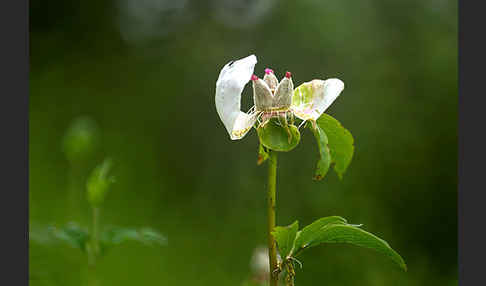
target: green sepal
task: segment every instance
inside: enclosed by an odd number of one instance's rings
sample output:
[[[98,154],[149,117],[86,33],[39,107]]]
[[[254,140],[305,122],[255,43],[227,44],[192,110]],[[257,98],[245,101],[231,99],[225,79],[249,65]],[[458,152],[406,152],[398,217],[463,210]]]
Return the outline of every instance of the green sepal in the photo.
[[[267,148],[275,151],[286,152],[290,151],[298,145],[300,141],[300,133],[298,129],[295,125],[289,124],[287,129],[284,127],[278,125],[275,119],[271,119],[270,121],[266,123],[263,127],[258,127],[257,131],[260,141],[263,146]]]

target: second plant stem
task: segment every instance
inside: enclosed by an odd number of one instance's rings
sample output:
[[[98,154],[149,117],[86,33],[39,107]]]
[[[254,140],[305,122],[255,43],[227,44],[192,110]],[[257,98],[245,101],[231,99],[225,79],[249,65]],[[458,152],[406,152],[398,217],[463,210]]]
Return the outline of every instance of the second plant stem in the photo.
[[[99,227],[100,212],[100,208],[98,207],[93,207],[93,211],[92,218],[93,219],[92,226],[93,246],[93,250],[95,259],[96,259],[100,252],[99,230],[100,226]]]
[[[268,220],[268,248],[269,252],[270,280],[270,286],[277,286],[278,282],[278,272],[274,270],[278,269],[277,255],[276,242],[274,237],[272,234],[276,225],[276,190],[277,168],[277,152],[271,150],[269,151],[268,168],[268,204],[267,208],[268,212],[267,216]]]

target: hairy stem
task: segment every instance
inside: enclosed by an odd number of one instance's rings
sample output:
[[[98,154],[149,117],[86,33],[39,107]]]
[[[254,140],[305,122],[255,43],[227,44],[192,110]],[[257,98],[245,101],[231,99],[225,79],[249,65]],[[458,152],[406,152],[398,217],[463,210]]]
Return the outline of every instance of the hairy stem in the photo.
[[[269,154],[268,185],[268,243],[269,255],[270,277],[270,286],[277,286],[278,282],[278,274],[275,270],[277,269],[277,256],[276,243],[275,239],[272,234],[276,224],[275,214],[276,212],[276,188],[277,166],[277,155],[276,151],[269,150]]]

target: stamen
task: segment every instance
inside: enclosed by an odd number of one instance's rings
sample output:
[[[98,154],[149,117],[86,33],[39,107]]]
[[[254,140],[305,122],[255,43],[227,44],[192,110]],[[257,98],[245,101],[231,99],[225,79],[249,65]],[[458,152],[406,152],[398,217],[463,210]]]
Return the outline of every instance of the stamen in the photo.
[[[289,72],[287,71],[285,75],[285,77],[290,78],[291,78],[291,72]]]
[[[251,77],[251,80],[255,81],[258,80],[258,76],[257,76],[253,74]]]
[[[250,114],[254,112],[256,108],[256,106],[254,105],[248,110],[247,114]]]
[[[274,73],[274,71],[272,69],[268,68],[265,69],[265,74]]]
[[[307,121],[308,120],[303,120],[305,121],[302,121],[298,127],[299,131],[300,129]]]

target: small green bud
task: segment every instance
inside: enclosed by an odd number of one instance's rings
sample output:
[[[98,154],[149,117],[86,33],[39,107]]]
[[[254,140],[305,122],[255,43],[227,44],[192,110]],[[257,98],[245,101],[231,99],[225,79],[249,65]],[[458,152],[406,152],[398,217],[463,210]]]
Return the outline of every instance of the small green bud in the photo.
[[[71,164],[75,164],[81,162],[92,155],[96,149],[99,135],[99,130],[97,124],[92,118],[86,116],[82,116],[73,120],[70,126],[66,132],[63,139],[62,146],[63,151],[66,157]]]
[[[258,127],[257,131],[259,138],[261,144],[268,149],[281,152],[287,152],[292,150],[299,144],[300,140],[300,133],[297,127],[293,125],[282,126],[282,123],[279,122],[278,118],[272,118],[263,126]]]
[[[92,171],[87,181],[86,187],[87,189],[87,198],[89,202],[92,206],[98,206],[102,204],[105,198],[107,193],[110,186],[114,181],[114,176],[108,176],[112,163],[111,159],[106,159]]]

